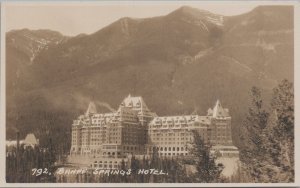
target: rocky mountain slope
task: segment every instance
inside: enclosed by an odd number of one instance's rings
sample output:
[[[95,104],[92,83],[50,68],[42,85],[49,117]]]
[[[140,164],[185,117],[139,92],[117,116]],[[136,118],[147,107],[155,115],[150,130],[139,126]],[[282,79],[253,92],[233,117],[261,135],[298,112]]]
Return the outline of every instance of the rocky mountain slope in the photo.
[[[20,78],[20,76],[25,69],[33,64],[35,59],[38,54],[44,50],[48,50],[49,46],[55,46],[64,42],[69,38],[64,36],[58,32],[47,30],[33,30],[23,29],[21,30],[12,30],[6,34],[6,51],[7,67],[6,71],[7,79],[7,87],[9,91],[11,91],[17,88],[16,84]]]
[[[293,81],[294,46],[293,31],[293,7],[287,6],[261,6],[246,14],[230,17],[219,15],[185,6],[178,9],[165,16],[143,19],[123,18],[100,30],[90,35],[83,35],[67,38],[58,34],[50,45],[39,50],[38,46],[31,50],[25,50],[27,42],[17,50],[12,46],[13,42],[25,41],[26,36],[21,34],[19,38],[13,38],[11,32],[7,33],[7,95],[15,94],[8,98],[7,130],[8,136],[14,135],[12,127],[25,130],[35,129],[48,123],[56,131],[70,131],[72,120],[86,109],[90,100],[98,101],[99,111],[107,111],[107,103],[115,109],[127,94],[142,96],[149,107],[159,115],[186,114],[196,113],[205,115],[207,110],[219,98],[225,107],[229,107],[233,120],[233,134],[236,139],[248,102],[248,92],[251,87],[256,85],[265,89],[267,94],[283,77]],[[20,62],[27,58],[26,65],[18,76],[18,83],[9,88],[15,78],[15,74],[9,70],[21,67]],[[23,31],[13,31],[18,34]],[[22,60],[17,60],[15,56]]]

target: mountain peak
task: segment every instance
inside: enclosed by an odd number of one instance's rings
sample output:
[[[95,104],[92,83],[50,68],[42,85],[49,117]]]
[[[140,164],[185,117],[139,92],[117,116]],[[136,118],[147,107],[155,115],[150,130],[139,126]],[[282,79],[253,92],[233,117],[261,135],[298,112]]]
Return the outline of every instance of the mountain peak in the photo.
[[[221,15],[215,14],[210,12],[206,10],[203,10],[187,6],[182,6],[169,14],[168,17],[184,19],[185,20],[189,20],[189,22],[196,22],[202,25],[206,24],[204,22],[219,26],[223,26],[223,16]]]
[[[189,6],[184,5],[186,6],[183,6],[176,10],[179,10],[177,11],[189,12],[193,11],[197,11],[200,10]]]
[[[255,15],[260,16],[258,17],[265,16],[272,18],[276,17],[277,19],[277,16],[280,20],[282,16],[284,18],[286,17],[290,17],[288,18],[289,20],[291,16],[292,18],[294,14],[293,11],[293,6],[285,5],[286,6],[278,5],[262,5],[255,7],[253,10],[245,14]]]
[[[38,29],[34,30],[26,28],[22,28],[24,29],[16,29],[8,31],[7,34],[26,34],[43,35],[49,35],[62,36],[64,35],[60,33],[60,32],[48,29]]]
[[[35,58],[42,50],[47,49],[51,45],[56,45],[65,41],[69,38],[61,34],[60,32],[47,29],[43,29],[33,30],[25,28],[24,29],[12,30],[6,33],[7,41],[7,43],[10,47],[21,50],[18,52],[20,53],[21,51],[23,55],[28,57],[29,61],[25,64],[31,65],[33,62]]]
[[[213,13],[212,13],[206,10],[204,10],[188,6],[183,6],[170,13],[171,14],[187,14],[199,17],[199,16],[212,15],[218,15]]]

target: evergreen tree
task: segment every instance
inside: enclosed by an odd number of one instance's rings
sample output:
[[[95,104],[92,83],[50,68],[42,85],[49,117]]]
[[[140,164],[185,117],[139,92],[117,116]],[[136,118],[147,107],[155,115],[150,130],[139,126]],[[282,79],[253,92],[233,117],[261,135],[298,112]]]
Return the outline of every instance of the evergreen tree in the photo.
[[[286,80],[283,80],[277,87],[273,89],[273,94],[271,102],[270,113],[266,112],[262,107],[261,92],[256,88],[252,88],[252,105],[249,109],[249,112],[246,120],[243,125],[245,129],[243,136],[244,146],[241,152],[241,160],[249,173],[252,181],[257,182],[290,182],[294,181],[294,93],[293,84]]]
[[[250,95],[251,95],[251,102],[246,119],[243,123],[243,132],[242,136],[243,146],[240,157],[242,161],[248,164],[247,166],[252,178],[256,182],[261,182],[263,178],[264,174],[261,170],[262,160],[263,162],[266,154],[266,151],[263,142],[266,136],[264,130],[266,127],[268,122],[269,114],[264,108],[260,89],[256,87],[252,87]]]
[[[262,152],[262,144],[263,136],[262,132],[266,126],[268,121],[269,113],[264,109],[263,102],[261,95],[261,91],[260,89],[256,87],[252,87],[251,92],[251,99],[252,97],[251,105],[249,108],[248,114],[247,115],[246,120],[243,124],[243,127],[246,129],[247,133],[243,139],[245,142],[247,146],[252,152],[256,150],[257,153]]]
[[[139,159],[138,161],[135,157],[136,156],[132,156],[131,161],[131,167],[130,167],[132,171],[132,175],[130,177],[130,182],[132,182],[137,183],[138,177],[138,175],[137,174],[140,167]]]
[[[270,181],[275,182],[290,182],[294,181],[294,93],[293,84],[286,80],[283,80],[277,87],[273,89],[273,95],[271,103],[271,117],[266,131],[268,136],[266,140],[266,147],[268,151],[271,160],[271,164],[272,172],[270,176]]]
[[[218,165],[215,163],[215,159],[214,157],[210,155],[210,149],[209,145],[206,145],[197,131],[193,131],[193,138],[192,146],[190,150],[193,159],[192,160],[196,168],[196,172],[194,181],[197,182],[204,183],[208,183],[219,182],[220,180],[221,173],[223,169],[223,165]]]

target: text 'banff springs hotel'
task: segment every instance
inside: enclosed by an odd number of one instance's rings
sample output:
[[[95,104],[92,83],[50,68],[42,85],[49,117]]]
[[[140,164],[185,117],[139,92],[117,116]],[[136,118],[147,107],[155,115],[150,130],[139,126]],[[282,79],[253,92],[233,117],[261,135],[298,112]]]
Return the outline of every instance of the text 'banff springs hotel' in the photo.
[[[209,109],[206,116],[193,115],[171,116],[158,116],[149,110],[142,97],[133,97],[129,95],[122,102],[116,112],[99,114],[94,104],[90,103],[85,114],[81,115],[77,119],[73,121],[72,130],[72,140],[70,153],[70,157],[82,156],[81,158],[91,158],[93,164],[96,158],[101,161],[112,160],[116,163],[128,158],[128,154],[137,156],[142,155],[150,156],[155,149],[160,157],[181,157],[190,155],[188,147],[193,138],[192,130],[196,130],[205,142],[211,144],[216,151],[219,148],[221,154],[229,156],[238,154],[237,148],[232,145],[231,128],[231,119],[228,109],[222,107],[220,101],[217,101],[213,109]]]

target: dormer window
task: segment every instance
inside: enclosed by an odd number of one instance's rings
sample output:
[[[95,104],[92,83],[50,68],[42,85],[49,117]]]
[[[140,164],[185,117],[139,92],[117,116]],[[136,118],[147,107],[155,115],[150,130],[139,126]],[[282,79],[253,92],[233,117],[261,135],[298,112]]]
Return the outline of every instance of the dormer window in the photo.
[[[128,105],[131,107],[133,106],[132,100]]]

